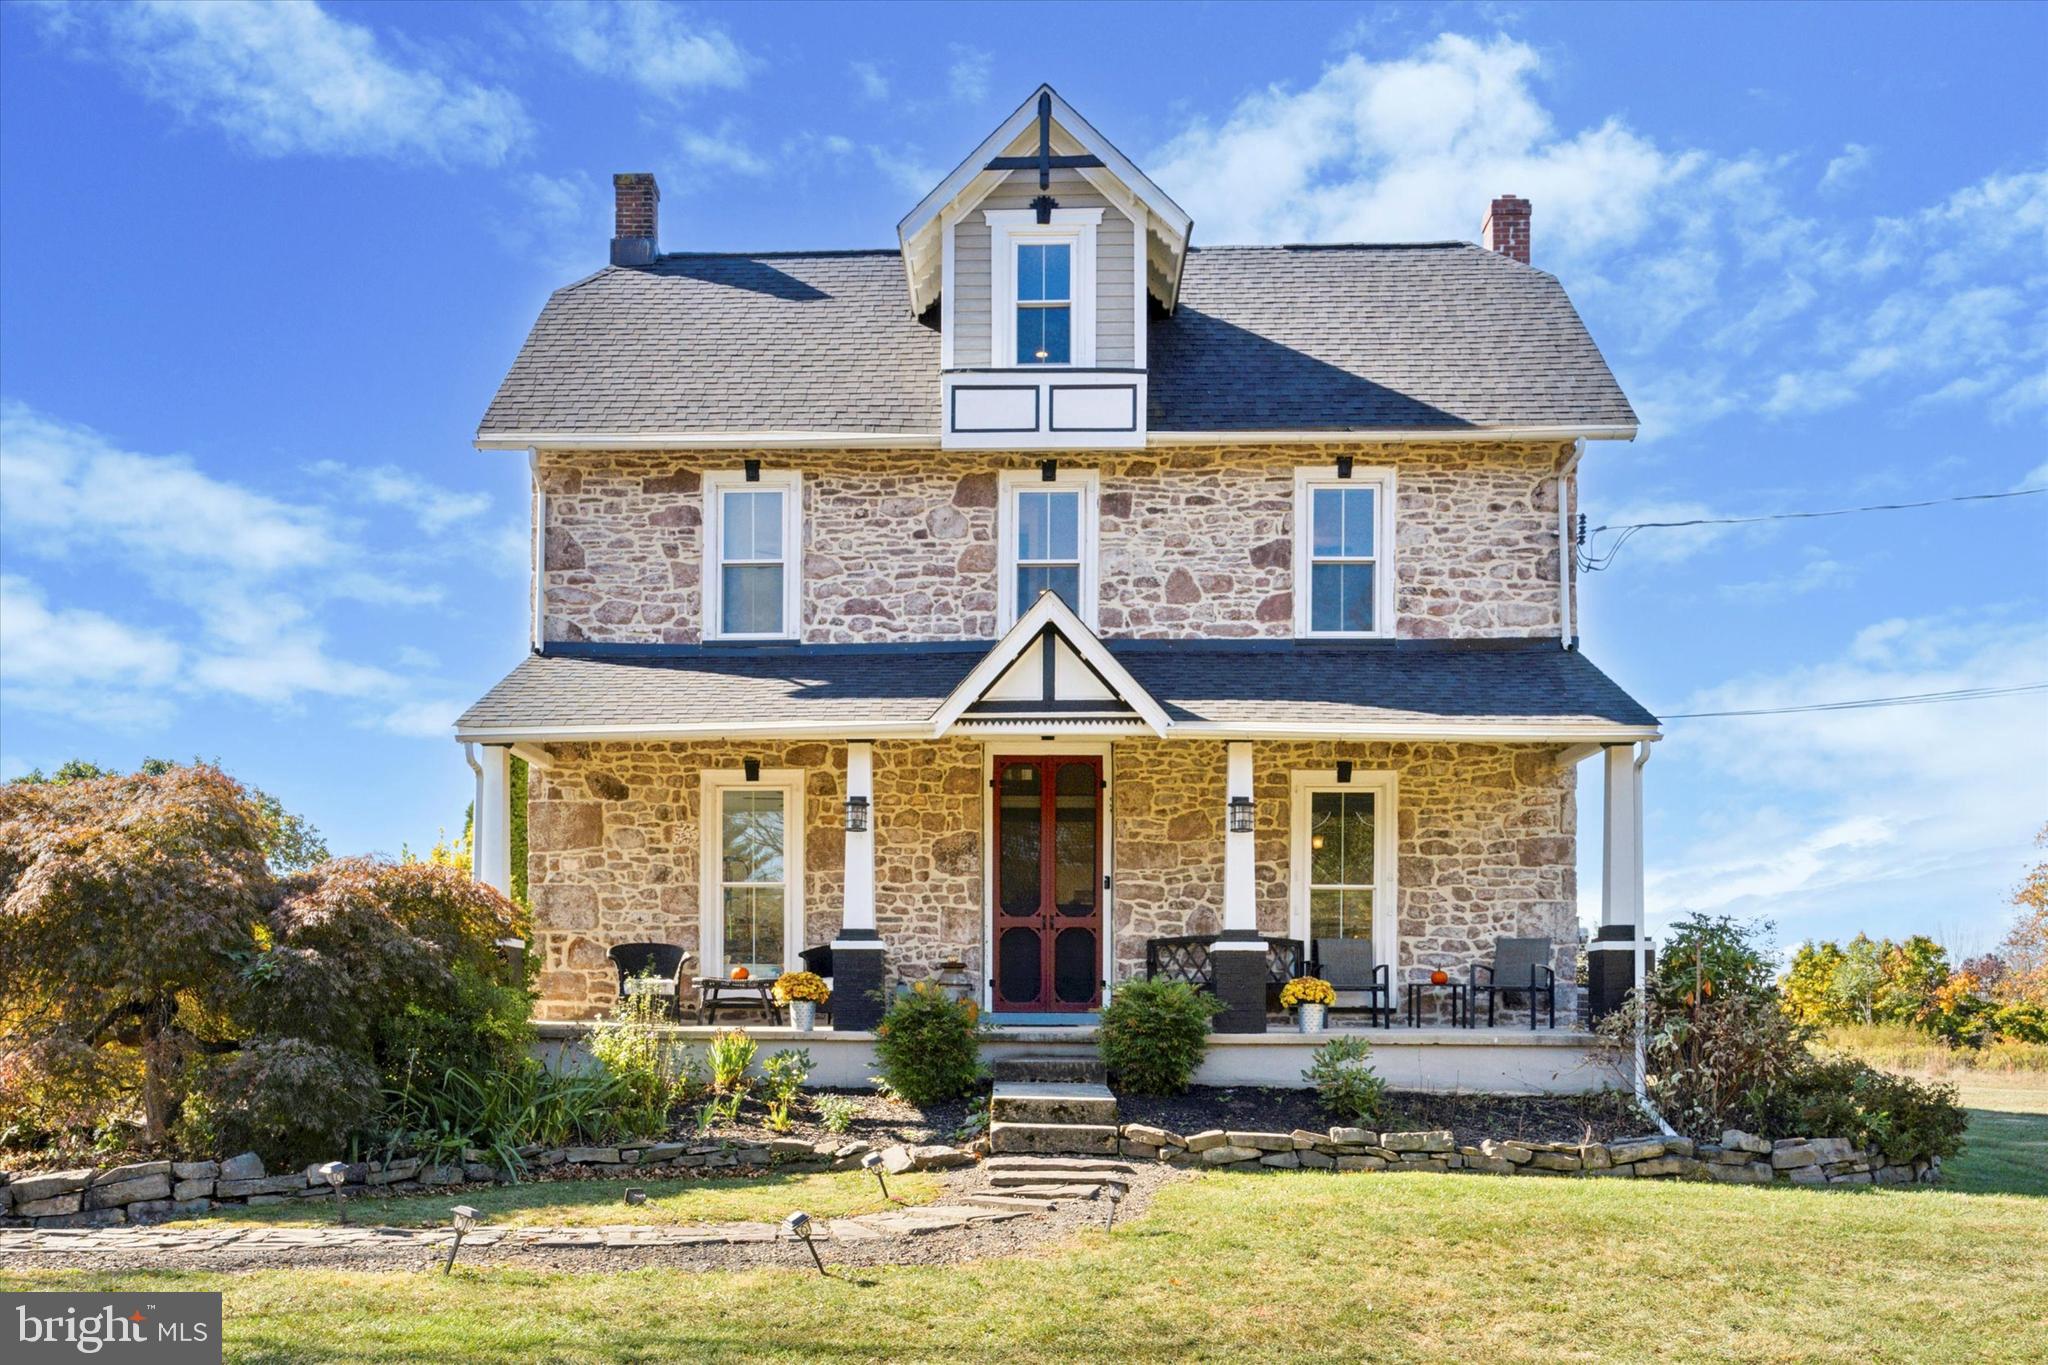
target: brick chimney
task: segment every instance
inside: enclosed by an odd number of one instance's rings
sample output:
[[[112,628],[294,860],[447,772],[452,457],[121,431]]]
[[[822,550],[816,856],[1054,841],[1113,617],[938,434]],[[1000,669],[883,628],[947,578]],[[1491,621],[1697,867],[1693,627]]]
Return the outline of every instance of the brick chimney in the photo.
[[[615,234],[610,243],[611,264],[622,266],[644,265],[653,261],[659,253],[658,240],[658,207],[660,194],[654,175],[650,173],[622,173],[614,175],[615,201]]]
[[[1481,242],[1487,249],[1506,255],[1523,264],[1529,264],[1531,256],[1531,201],[1509,194],[1494,198],[1482,229]]]

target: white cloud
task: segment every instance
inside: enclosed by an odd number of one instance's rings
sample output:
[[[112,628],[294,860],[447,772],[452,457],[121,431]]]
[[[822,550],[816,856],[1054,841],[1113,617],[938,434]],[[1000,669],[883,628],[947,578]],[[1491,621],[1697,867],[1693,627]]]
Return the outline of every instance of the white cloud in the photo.
[[[379,505],[397,507],[407,512],[422,530],[437,534],[456,524],[479,516],[491,507],[490,495],[478,492],[468,493],[442,488],[389,465],[356,469],[331,460],[322,460],[309,465],[310,471],[337,482],[345,493]]]
[[[612,230],[612,195],[586,173],[578,171],[556,176],[534,171],[518,178],[513,185],[514,206],[510,211],[489,215],[489,229],[508,253],[531,262],[546,278],[559,282],[580,278],[607,262],[607,246]]]
[[[682,154],[689,163],[701,167],[715,167],[750,176],[768,175],[772,168],[771,163],[748,147],[730,120],[710,132],[686,128],[679,134],[679,143]]]
[[[890,92],[890,82],[874,62],[856,61],[849,65],[862,98],[872,101],[886,100]]]
[[[159,723],[170,711],[169,702],[158,693],[178,675],[182,656],[178,644],[163,632],[133,628],[96,611],[50,607],[42,590],[19,575],[0,575],[0,696],[10,706],[93,721],[120,728]]]
[[[719,25],[697,21],[682,7],[639,0],[549,0],[526,6],[544,40],[588,72],[628,80],[653,93],[673,98],[705,89],[736,89],[745,85],[755,62]]]
[[[1872,149],[1865,145],[1852,142],[1844,145],[1842,153],[1828,161],[1818,187],[1822,193],[1834,193],[1846,190],[1867,171],[1872,159]]]
[[[50,418],[15,400],[0,400],[0,525],[51,552],[112,545],[152,559],[210,564],[263,574],[324,564],[336,559],[341,550],[321,516],[203,474],[186,457],[144,455],[120,449],[92,429]]]
[[[875,168],[906,193],[921,196],[929,192],[939,181],[944,173],[914,150],[870,145],[866,150]]]
[[[964,103],[977,104],[988,98],[993,54],[964,44],[949,44],[950,63],[947,72],[948,87],[953,98]]]
[[[141,2],[55,5],[44,10],[46,32],[76,55],[114,63],[142,93],[194,121],[212,124],[259,155],[313,154],[497,165],[522,148],[532,133],[529,118],[513,92],[393,58],[369,27],[335,16],[310,0],[214,0],[210,3]]]
[[[1679,847],[1652,859],[1648,894],[1658,923],[1692,910],[1774,918],[1791,938],[1881,922],[1879,911],[1916,925],[1995,915],[2048,805],[2048,698],[2032,693],[1946,704],[1670,722],[1656,780],[1748,795],[1714,808],[1679,831]],[[2033,621],[1988,611],[1948,617],[1887,619],[1863,628],[1833,659],[1772,674],[1756,674],[1702,690],[1673,711],[1744,710],[2040,682],[2048,678],[2048,640]]]

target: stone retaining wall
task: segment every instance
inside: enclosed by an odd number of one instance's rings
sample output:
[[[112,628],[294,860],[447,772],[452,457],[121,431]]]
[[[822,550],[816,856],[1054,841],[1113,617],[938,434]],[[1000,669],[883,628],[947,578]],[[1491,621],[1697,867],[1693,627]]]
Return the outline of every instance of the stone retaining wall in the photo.
[[[275,1205],[297,1200],[332,1201],[335,1192],[314,1162],[301,1170],[271,1174],[257,1154],[247,1153],[222,1161],[148,1161],[109,1168],[0,1173],[0,1227],[75,1228],[151,1223],[175,1216],[204,1214],[218,1207]],[[531,1168],[569,1172],[593,1178],[638,1176],[661,1179],[719,1170],[740,1174],[772,1167],[785,1172],[856,1169],[871,1148],[867,1141],[776,1139],[763,1143],[722,1141],[638,1143],[602,1147],[522,1148],[517,1155]],[[433,1163],[416,1157],[350,1164],[341,1192],[344,1200],[408,1195],[466,1185],[506,1183],[510,1176],[483,1151],[469,1150],[461,1162]],[[972,1154],[954,1148],[936,1145],[884,1149],[886,1171],[942,1169],[972,1163]]]
[[[1685,1179],[1741,1184],[1783,1183],[1814,1186],[1931,1183],[1940,1178],[1939,1158],[1895,1165],[1880,1152],[1856,1150],[1840,1138],[1796,1138],[1773,1141],[1728,1129],[1717,1143],[1697,1143],[1689,1138],[1652,1136],[1601,1143],[1484,1141],[1476,1146],[1458,1144],[1451,1131],[1381,1132],[1353,1127],[1333,1127],[1327,1133],[1298,1130],[1289,1133],[1212,1130],[1185,1136],[1147,1125],[1127,1124],[1120,1127],[1120,1154],[1182,1165],[1217,1167],[1258,1165],[1286,1169],[1474,1171],[1493,1174]]]

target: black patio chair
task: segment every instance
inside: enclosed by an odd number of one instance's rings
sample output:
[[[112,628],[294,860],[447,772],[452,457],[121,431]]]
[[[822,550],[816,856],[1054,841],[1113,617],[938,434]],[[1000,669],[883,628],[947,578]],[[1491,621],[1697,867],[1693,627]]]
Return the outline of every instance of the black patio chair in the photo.
[[[1309,973],[1327,981],[1341,997],[1333,1009],[1366,1009],[1371,1026],[1391,1027],[1393,1006],[1388,965],[1375,963],[1373,944],[1370,939],[1318,939],[1313,941],[1314,954]],[[1343,1001],[1346,994],[1364,997],[1362,1005]]]
[[[1488,1003],[1488,1023],[1491,1028],[1495,1020],[1495,996],[1518,992],[1527,992],[1531,1030],[1536,1028],[1536,1006],[1539,995],[1548,1003],[1549,1027],[1554,1029],[1556,980],[1552,965],[1553,941],[1547,937],[1529,938],[1496,938],[1493,963],[1473,964],[1470,971],[1470,988],[1474,1002],[1483,991]],[[1486,974],[1485,985],[1479,980],[1482,971]]]
[[[618,973],[618,996],[623,1001],[629,994],[629,981],[651,980],[658,984],[650,989],[664,998],[664,1012],[673,1018],[681,1018],[681,974],[683,966],[695,956],[679,946],[661,943],[629,943],[614,946],[608,953]],[[636,992],[649,987],[635,987]]]

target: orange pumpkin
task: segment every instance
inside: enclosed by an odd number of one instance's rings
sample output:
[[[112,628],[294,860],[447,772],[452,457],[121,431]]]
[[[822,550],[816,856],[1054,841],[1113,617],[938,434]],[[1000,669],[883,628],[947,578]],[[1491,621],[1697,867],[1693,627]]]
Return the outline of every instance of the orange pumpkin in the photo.
[[[744,980],[749,979],[750,975],[749,969],[743,965],[736,965],[731,972],[731,979],[738,980]]]
[[[1449,979],[1448,974],[1444,971],[1439,969],[1432,972],[1430,976],[1431,983],[1439,986],[1447,984]]]

